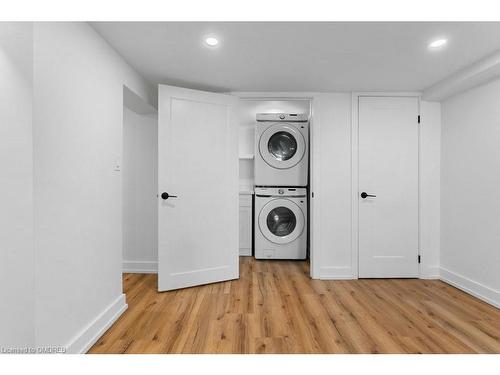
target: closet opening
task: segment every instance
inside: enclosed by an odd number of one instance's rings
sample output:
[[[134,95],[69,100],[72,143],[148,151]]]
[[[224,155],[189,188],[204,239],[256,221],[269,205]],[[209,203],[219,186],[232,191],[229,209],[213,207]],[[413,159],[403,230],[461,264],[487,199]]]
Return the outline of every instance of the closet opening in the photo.
[[[157,171],[158,155],[157,151],[158,117],[157,110],[150,105],[124,85],[123,90],[123,136],[121,173],[122,179],[122,225],[123,273],[156,273],[158,268],[157,221]]]
[[[239,219],[240,257],[254,257],[241,259],[242,266],[255,258],[256,265],[261,260],[277,260],[302,262],[307,269],[310,257],[309,244],[309,180],[311,100],[306,98],[240,97],[238,116],[239,132],[239,177],[240,215]]]

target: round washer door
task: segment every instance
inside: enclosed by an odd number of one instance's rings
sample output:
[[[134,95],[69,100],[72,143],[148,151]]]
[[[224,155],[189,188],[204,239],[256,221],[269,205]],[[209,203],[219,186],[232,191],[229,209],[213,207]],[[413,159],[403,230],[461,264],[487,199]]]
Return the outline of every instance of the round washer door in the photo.
[[[259,228],[262,234],[270,241],[277,244],[286,244],[292,242],[300,236],[304,229],[305,218],[301,208],[291,200],[283,198],[277,198],[267,203],[262,209],[259,214]]]
[[[263,132],[259,141],[259,147],[260,155],[266,163],[272,167],[279,169],[287,169],[292,167],[299,163],[303,157],[306,150],[304,137],[294,126],[286,123],[277,123],[272,125]]]

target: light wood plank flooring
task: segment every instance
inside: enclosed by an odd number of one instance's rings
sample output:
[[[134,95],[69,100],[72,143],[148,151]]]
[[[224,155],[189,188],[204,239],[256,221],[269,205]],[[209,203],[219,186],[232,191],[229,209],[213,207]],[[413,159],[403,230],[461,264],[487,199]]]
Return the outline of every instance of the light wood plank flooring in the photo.
[[[129,308],[91,349],[89,353],[500,353],[500,310],[440,281],[394,279],[390,280],[367,279],[363,280],[329,281],[310,280],[308,263],[300,261],[257,261],[249,257],[241,258],[240,279],[221,283],[169,292],[157,293],[157,275],[124,274],[124,287]]]

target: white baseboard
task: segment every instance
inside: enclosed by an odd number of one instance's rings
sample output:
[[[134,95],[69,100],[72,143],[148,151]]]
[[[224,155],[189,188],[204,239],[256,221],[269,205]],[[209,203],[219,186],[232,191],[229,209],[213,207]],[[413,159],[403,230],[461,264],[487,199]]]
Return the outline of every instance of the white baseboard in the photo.
[[[125,261],[127,260],[123,261],[123,273],[157,273],[158,271],[158,262],[156,261]]]
[[[445,282],[462,290],[500,309],[500,292],[482,284],[467,278],[463,276],[441,267],[440,270],[440,279]]]
[[[354,276],[352,267],[344,267],[320,267],[320,274],[319,279],[324,280],[344,280],[357,279],[357,276]]]
[[[126,303],[125,294],[122,294],[104,310],[67,345],[67,353],[72,354],[82,354],[87,352],[92,346],[112,325],[123,313],[127,309],[128,305]]]
[[[419,279],[439,279],[440,277],[440,268],[437,266],[430,266],[426,267],[422,267]]]

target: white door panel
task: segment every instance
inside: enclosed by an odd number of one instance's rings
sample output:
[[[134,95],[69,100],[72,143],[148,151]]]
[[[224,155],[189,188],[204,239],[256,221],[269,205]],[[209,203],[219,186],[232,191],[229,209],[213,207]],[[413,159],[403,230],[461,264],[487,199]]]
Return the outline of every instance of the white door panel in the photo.
[[[418,277],[418,125],[417,121],[418,111],[418,99],[410,97],[359,97],[359,273],[359,277]],[[363,199],[360,195],[364,192],[377,196]]]
[[[159,187],[158,235],[159,239],[159,268],[158,289],[162,291],[238,278],[238,215],[238,148],[237,127],[234,123],[236,98],[231,96],[159,85],[158,153],[159,157],[158,175]],[[178,197],[164,200],[161,196],[162,191]]]

